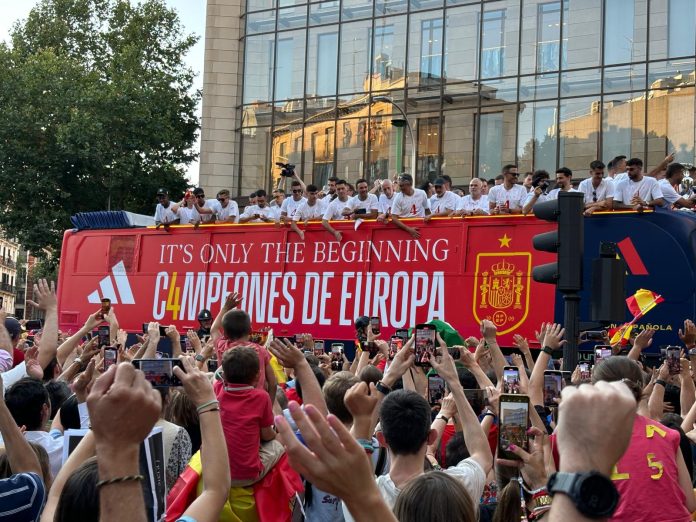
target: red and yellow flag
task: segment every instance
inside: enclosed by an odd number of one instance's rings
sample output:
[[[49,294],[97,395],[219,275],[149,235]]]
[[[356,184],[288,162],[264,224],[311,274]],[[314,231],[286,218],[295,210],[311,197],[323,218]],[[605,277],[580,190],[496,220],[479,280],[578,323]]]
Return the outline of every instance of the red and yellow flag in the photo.
[[[608,335],[610,339],[609,344],[614,346],[620,343],[621,346],[627,346],[633,327],[630,323],[626,323],[621,326],[614,328],[608,329]]]
[[[664,301],[661,295],[645,289],[639,289],[634,295],[626,299],[626,303],[631,313],[633,314],[634,318],[638,318],[644,315],[659,303]]]

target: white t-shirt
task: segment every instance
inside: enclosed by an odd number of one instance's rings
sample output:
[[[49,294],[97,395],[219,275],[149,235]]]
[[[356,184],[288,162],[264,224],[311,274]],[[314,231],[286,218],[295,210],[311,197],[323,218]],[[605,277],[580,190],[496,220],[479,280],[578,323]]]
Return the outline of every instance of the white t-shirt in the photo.
[[[210,209],[214,212],[211,214],[200,214],[194,206],[191,210],[192,210],[192,216],[191,221],[194,222],[209,223],[214,221],[216,217],[222,210],[219,202],[215,199],[209,199],[201,206],[204,208]]]
[[[521,209],[524,205],[525,199],[527,198],[528,194],[524,187],[516,184],[512,186],[510,190],[506,190],[504,184],[494,186],[489,189],[488,196],[489,205],[500,206],[507,206],[511,209]]]
[[[474,504],[476,510],[485,486],[486,478],[484,471],[478,463],[473,458],[467,458],[456,464],[458,465],[442,470],[447,474],[460,481],[467,491]],[[389,507],[393,509],[400,490],[396,487],[389,474],[385,474],[376,478],[377,485],[383,499],[387,503]],[[343,504],[343,513],[346,522],[353,522],[354,520],[345,504]]]
[[[294,201],[296,200],[292,197],[285,199],[282,204],[280,208],[280,214],[285,213],[288,218],[292,219],[301,205],[307,201],[305,197],[301,197],[299,201]]]
[[[667,207],[669,207],[679,200],[682,196],[677,193],[676,191],[667,179],[661,179],[658,183],[659,188],[660,188]]]
[[[397,193],[392,201],[391,214],[401,218],[412,217],[425,217],[426,213],[425,212],[426,209],[430,210],[430,202],[425,192],[420,189],[413,189],[414,193],[409,197],[402,192]]]
[[[395,197],[397,192],[392,192],[392,198],[387,198],[386,194],[382,193],[379,197],[379,213],[388,215],[391,211],[391,208]]]
[[[164,224],[171,223],[179,218],[177,214],[174,209],[175,205],[170,201],[168,208],[163,207],[161,203],[157,204],[154,218],[157,223],[162,223]]]
[[[240,217],[249,218],[255,215],[264,216],[270,219],[275,219],[274,214],[275,216],[274,210],[268,205],[266,205],[262,208],[257,205],[251,205],[246,207],[243,213]],[[248,222],[264,222],[259,218],[254,218]]]
[[[537,199],[534,204],[536,204],[551,200],[557,199],[560,192],[560,188],[556,188],[545,194],[541,194]],[[524,206],[531,202],[534,196],[534,191],[530,191],[526,196],[524,202]],[[567,192],[578,192],[578,190],[572,188]]]
[[[603,178],[598,187],[594,188],[591,177],[580,182],[578,189],[579,191],[584,193],[584,202],[585,204],[602,201],[614,197],[614,181],[610,178]]]
[[[239,210],[238,205],[236,201],[229,199],[226,207],[222,207],[221,203],[217,201],[218,207],[217,219],[223,221],[227,221],[230,217],[234,216],[234,223],[238,222],[239,216]]]
[[[346,199],[346,201],[341,201],[338,197],[331,201],[328,205],[323,216],[323,219],[328,220],[339,220],[348,219],[343,215],[343,211],[347,208],[349,208],[350,199]]]
[[[624,173],[619,173],[615,174],[613,178],[611,178],[615,185],[619,182],[625,179],[629,179],[628,177],[628,173],[626,172],[622,172]]]
[[[663,197],[662,191],[656,179],[643,175],[642,179],[636,183],[629,178],[626,178],[615,184],[615,191],[614,200],[629,206],[636,192],[643,201],[649,202]]]
[[[473,212],[476,210],[482,210],[485,214],[489,214],[489,204],[487,195],[481,195],[478,200],[474,200],[470,194],[462,197],[459,201],[457,209],[463,211],[467,213]]]
[[[188,224],[193,220],[195,209],[190,207],[180,206],[177,212],[177,214],[180,220],[180,224],[185,225],[183,224]],[[197,216],[197,211],[196,214]]]
[[[360,199],[358,195],[351,197],[348,202],[348,207],[355,211],[359,209],[365,209],[366,213],[370,213],[373,211],[379,211],[379,202],[377,196],[374,194],[369,194],[368,192],[367,197],[364,201]]]
[[[436,194],[430,198],[430,207],[433,214],[443,213],[443,212],[456,210],[460,199],[456,194],[450,191],[445,191],[441,198]]]
[[[327,207],[326,200],[317,199],[313,205],[309,205],[309,201],[304,201],[298,208],[292,217],[293,221],[302,221],[322,219]]]

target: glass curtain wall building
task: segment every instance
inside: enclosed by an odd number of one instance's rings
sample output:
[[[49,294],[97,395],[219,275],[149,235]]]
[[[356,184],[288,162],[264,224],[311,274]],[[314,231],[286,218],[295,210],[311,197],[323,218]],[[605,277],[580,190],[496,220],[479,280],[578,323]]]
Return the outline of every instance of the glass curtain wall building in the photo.
[[[678,161],[694,163],[696,16],[695,0],[340,0],[303,3],[299,0],[246,0],[239,13],[240,51],[239,77],[235,89],[235,164],[229,166],[230,184],[241,192],[257,187],[271,188],[280,173],[274,162],[293,163],[304,180],[321,186],[333,175],[352,181],[362,177],[372,180],[411,170],[411,155],[415,145],[416,177],[419,183],[447,173],[457,186],[466,184],[471,177],[494,178],[506,163],[517,163],[522,171],[567,166],[584,178],[593,159],[609,160],[619,154],[642,157],[647,166],[653,166],[674,150]],[[388,97],[405,111],[413,136],[397,120],[401,117],[390,102],[373,97]],[[209,0],[208,26],[212,25],[210,5],[223,0]],[[217,65],[206,57],[206,72]],[[202,166],[201,184],[207,184]]]

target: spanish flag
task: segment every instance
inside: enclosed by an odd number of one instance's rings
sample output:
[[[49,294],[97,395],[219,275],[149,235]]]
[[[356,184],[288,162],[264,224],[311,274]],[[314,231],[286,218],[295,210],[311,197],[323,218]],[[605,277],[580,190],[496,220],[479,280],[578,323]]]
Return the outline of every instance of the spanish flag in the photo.
[[[619,327],[609,329],[608,334],[610,338],[609,345],[614,346],[620,343],[621,346],[627,346],[630,338],[633,327],[633,324],[626,323]]]
[[[639,289],[634,295],[626,299],[626,303],[630,311],[636,319],[641,317],[653,308],[659,303],[664,301],[662,296],[646,289]]]

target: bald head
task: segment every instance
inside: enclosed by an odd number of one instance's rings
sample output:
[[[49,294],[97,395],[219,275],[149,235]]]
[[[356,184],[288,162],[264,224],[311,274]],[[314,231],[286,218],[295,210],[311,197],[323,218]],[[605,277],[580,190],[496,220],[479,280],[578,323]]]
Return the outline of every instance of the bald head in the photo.
[[[391,181],[387,179],[382,182],[381,187],[382,190],[388,198],[392,198],[391,197],[394,191],[393,185]]]

